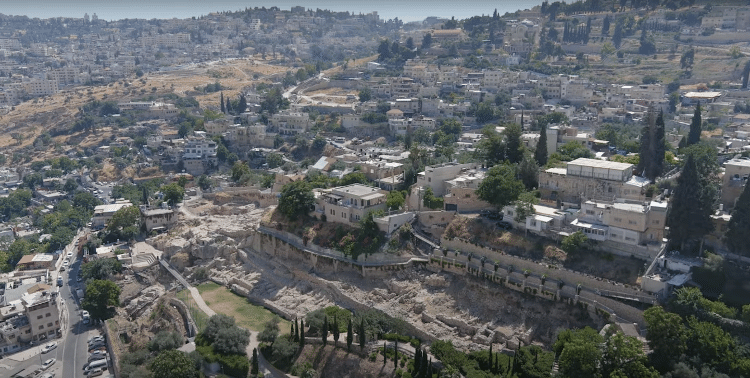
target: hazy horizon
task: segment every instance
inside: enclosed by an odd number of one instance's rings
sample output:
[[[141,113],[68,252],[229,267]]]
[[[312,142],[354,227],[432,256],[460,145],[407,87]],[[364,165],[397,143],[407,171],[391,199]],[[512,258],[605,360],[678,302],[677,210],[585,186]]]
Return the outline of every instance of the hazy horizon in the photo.
[[[304,6],[309,9],[328,9],[334,11],[348,11],[356,14],[377,11],[381,19],[387,20],[396,17],[406,22],[422,20],[430,16],[461,19],[484,14],[492,14],[496,8],[500,14],[528,8],[541,4],[542,0],[522,0],[490,2],[484,1],[471,1],[459,2],[447,0],[417,1],[408,2],[391,0],[385,0],[377,2],[357,0],[331,0],[316,2],[294,0],[262,1],[217,0],[208,2],[164,0],[131,0],[118,3],[84,0],[3,0],[0,13],[7,15],[23,15],[33,18],[52,18],[59,17],[82,18],[86,13],[91,17],[95,12],[100,19],[109,21],[128,18],[153,19],[186,18],[197,17],[214,12],[241,10],[247,8],[276,6],[283,10],[288,10],[293,6]]]

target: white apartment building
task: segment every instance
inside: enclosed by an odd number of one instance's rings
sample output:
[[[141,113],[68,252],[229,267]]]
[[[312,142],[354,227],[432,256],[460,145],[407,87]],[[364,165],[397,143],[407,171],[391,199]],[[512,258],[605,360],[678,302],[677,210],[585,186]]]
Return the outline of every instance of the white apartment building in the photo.
[[[131,202],[127,200],[118,200],[113,204],[109,204],[96,206],[94,210],[94,214],[92,218],[92,228],[103,228],[116,212],[123,208],[132,206]]]
[[[270,120],[270,124],[278,129],[278,133],[282,135],[295,135],[301,133],[306,132],[309,127],[311,122],[308,113],[300,112],[283,111],[273,115]]]
[[[363,219],[371,212],[386,209],[386,202],[387,192],[380,189],[359,184],[354,184],[325,190],[321,190],[316,193],[316,198],[315,213],[321,215],[325,214],[327,222],[350,223],[356,223]]]
[[[57,293],[51,290],[45,285],[40,284],[31,289],[37,290],[31,293],[27,292],[22,294],[21,298],[9,301],[6,306],[0,308],[0,355],[12,353],[19,350],[22,345],[32,342],[39,343],[57,337],[60,330],[60,313],[57,301]],[[11,291],[13,286],[10,282],[5,291]]]
[[[660,244],[665,236],[665,231],[667,208],[667,203],[654,201],[648,202],[622,201],[608,202],[587,201],[582,203],[578,218],[570,224],[587,235],[590,239],[600,241],[608,240],[620,243],[633,245]]]
[[[53,79],[39,78],[24,78],[21,84],[22,88],[28,95],[36,97],[37,96],[48,96],[57,93],[58,89],[58,85],[57,81]]]
[[[144,47],[160,46],[161,47],[183,47],[191,41],[189,33],[178,33],[174,34],[160,34],[149,36],[145,36],[141,37],[141,45]]]

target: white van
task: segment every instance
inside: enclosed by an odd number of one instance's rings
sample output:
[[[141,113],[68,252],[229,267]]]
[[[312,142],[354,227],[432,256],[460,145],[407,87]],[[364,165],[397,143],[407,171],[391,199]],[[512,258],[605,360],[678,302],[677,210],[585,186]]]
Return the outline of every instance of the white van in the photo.
[[[91,362],[84,367],[84,374],[88,374],[89,371],[97,369],[106,369],[108,365],[107,359],[102,359],[100,360],[96,360]]]

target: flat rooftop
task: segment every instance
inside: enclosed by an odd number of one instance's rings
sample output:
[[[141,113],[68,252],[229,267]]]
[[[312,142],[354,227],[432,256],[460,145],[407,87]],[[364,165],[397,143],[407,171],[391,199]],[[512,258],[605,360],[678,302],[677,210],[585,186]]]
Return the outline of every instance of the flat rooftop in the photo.
[[[601,168],[617,170],[624,170],[631,169],[633,165],[628,163],[622,163],[611,161],[594,159],[586,158],[578,158],[578,159],[571,161],[566,164],[571,165],[576,165],[581,166]]]
[[[331,190],[335,193],[347,194],[358,197],[361,197],[373,194],[380,194],[378,188],[363,185],[359,184],[353,184],[351,185],[334,188]]]
[[[744,167],[750,167],[750,159],[732,159],[726,162],[725,161],[725,165],[739,166]]]

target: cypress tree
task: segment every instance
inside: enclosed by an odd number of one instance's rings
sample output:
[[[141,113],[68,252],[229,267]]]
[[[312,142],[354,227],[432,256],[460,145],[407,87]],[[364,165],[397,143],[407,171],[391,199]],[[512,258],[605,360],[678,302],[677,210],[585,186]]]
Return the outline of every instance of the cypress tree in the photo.
[[[334,315],[333,330],[333,335],[335,343],[334,342],[334,347],[335,347],[339,339],[340,334],[339,330],[339,326],[336,315]]]
[[[418,378],[421,376],[419,374],[420,370],[421,358],[420,354],[421,352],[420,348],[415,349],[414,362],[412,374],[413,377]]]
[[[259,363],[258,359],[257,348],[253,348],[251,366],[251,375],[253,376],[257,376],[259,372]]]
[[[653,158],[655,163],[654,172],[656,177],[660,176],[664,171],[664,163],[666,155],[666,145],[665,126],[663,114],[663,109],[657,117],[655,125],[656,129],[655,129],[653,142],[654,146],[654,154]]]
[[[360,322],[359,329],[358,328],[359,338],[359,344],[361,349],[363,349],[365,345],[366,341],[365,330],[364,318],[362,318]]]
[[[488,358],[489,364],[489,369],[490,367],[490,370],[493,365],[493,358],[492,343],[490,343],[489,350],[489,354]]]
[[[538,165],[542,166],[546,165],[548,158],[546,125],[543,125],[540,131],[540,137],[536,146],[534,157]]]
[[[701,110],[700,103],[697,103],[695,110],[694,115],[691,121],[690,128],[687,140],[687,145],[689,146],[695,144],[699,142],[701,137],[702,125]]]
[[[231,114],[232,112],[232,108],[230,98],[227,98],[226,101],[226,112]]]
[[[384,360],[383,364],[386,365],[387,363],[387,341],[384,341],[383,354]]]
[[[645,125],[642,127],[640,136],[639,157],[639,163],[637,168],[641,175],[645,177],[651,178],[653,158],[652,141],[652,124],[654,123],[653,114],[653,108],[650,108],[647,116],[645,120]]]
[[[296,317],[294,321],[295,326],[294,341],[295,342],[299,342],[300,334],[300,332],[298,320]]]
[[[221,92],[220,96],[220,100],[221,112],[225,114],[226,114],[226,108],[225,106],[223,92]]]
[[[394,350],[394,367],[398,368],[398,339],[395,339]]]
[[[422,378],[432,378],[430,366],[430,362],[428,362],[427,354],[426,351],[422,349],[421,351],[421,355],[420,372]]]
[[[433,374],[433,369],[431,359],[430,357],[427,367],[428,366],[427,372],[427,376],[428,378],[432,378]]]
[[[327,344],[328,330],[328,323],[327,316],[324,316],[324,322],[322,331],[322,335],[323,346],[326,346]]]
[[[304,326],[304,322],[303,318],[300,322],[300,337],[299,341],[300,347],[304,347],[305,343],[305,335]]]
[[[350,316],[347,327],[347,335],[346,339],[347,347],[347,351],[350,352],[352,343],[353,341],[353,331],[352,320]]]
[[[239,113],[243,113],[247,108],[247,103],[245,98],[244,95],[240,94],[239,97],[239,103],[237,111]]]
[[[294,322],[290,322],[290,334],[293,338],[295,334],[295,324]]]
[[[696,164],[692,155],[688,155],[688,158],[677,181],[677,186],[672,197],[672,204],[667,219],[667,224],[670,228],[669,236],[671,248],[679,247],[684,254],[685,242],[698,238],[713,230],[713,224],[710,217],[712,212],[711,205],[705,195],[706,190],[697,170]]]
[[[750,243],[748,243],[748,235],[750,235],[750,194],[749,185],[745,182],[745,187],[737,200],[731,213],[731,216],[725,236],[725,241],[727,246],[731,252],[746,256],[750,256]]]

